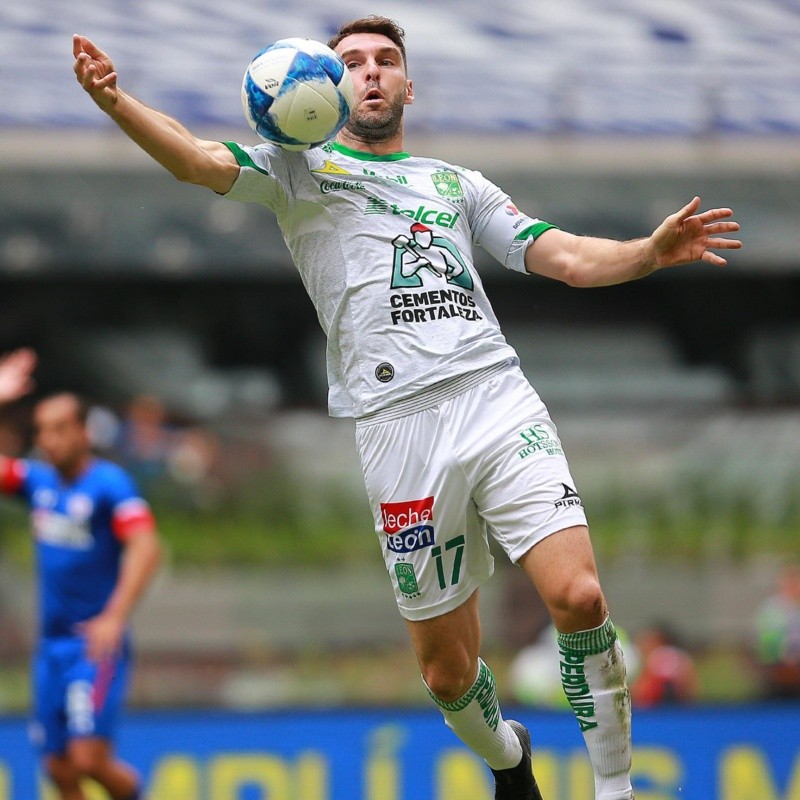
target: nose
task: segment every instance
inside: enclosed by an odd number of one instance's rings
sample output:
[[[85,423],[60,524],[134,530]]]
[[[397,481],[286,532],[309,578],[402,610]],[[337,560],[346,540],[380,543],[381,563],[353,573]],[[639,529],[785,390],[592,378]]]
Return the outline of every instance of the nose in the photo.
[[[380,73],[380,68],[374,58],[370,58],[365,62],[364,77],[365,81],[377,81]]]

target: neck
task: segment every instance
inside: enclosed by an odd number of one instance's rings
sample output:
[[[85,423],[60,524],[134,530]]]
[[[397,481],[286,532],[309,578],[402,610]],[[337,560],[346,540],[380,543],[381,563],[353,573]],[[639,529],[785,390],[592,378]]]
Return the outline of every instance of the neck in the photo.
[[[336,141],[345,146],[358,151],[368,153],[374,155],[388,155],[404,151],[404,138],[402,129],[396,134],[385,139],[377,141],[371,140],[354,134],[346,128],[343,128],[336,137]]]
[[[73,481],[81,475],[88,467],[91,460],[91,454],[86,454],[68,464],[63,464],[57,467],[59,473],[66,481]]]

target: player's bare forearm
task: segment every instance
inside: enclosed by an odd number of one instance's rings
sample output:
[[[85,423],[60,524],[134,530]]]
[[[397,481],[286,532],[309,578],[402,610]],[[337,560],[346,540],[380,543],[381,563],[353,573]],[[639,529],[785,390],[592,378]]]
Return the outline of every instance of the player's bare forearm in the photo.
[[[111,117],[125,134],[153,158],[180,180],[205,186],[219,193],[228,192],[237,176],[239,168],[231,152],[221,143],[199,139],[177,121],[162,113],[151,108],[119,88],[117,74],[110,57],[85,36],[75,35],[73,39],[74,69],[77,80],[99,108]]]
[[[581,237],[554,229],[546,231],[528,249],[525,257],[526,269],[531,272],[560,280],[572,286],[583,287],[608,286],[641,278],[659,269],[697,261],[723,266],[728,262],[714,250],[738,249],[742,246],[740,240],[724,238],[720,235],[739,231],[739,224],[729,219],[733,211],[727,208],[711,209],[698,214],[701,198],[695,197],[688,205],[664,220],[649,237],[625,242],[589,237]]]
[[[205,186],[222,194],[229,190],[238,176],[239,168],[235,158],[229,149],[222,143],[200,139],[174,119],[147,106],[127,93],[120,91],[117,102],[106,112],[128,137],[179,180]]]
[[[129,537],[125,546],[118,581],[102,613],[109,614],[126,621],[155,574],[161,562],[161,548],[157,534],[149,532],[143,532]]]
[[[113,656],[117,652],[124,635],[130,615],[137,602],[150,582],[160,562],[160,545],[154,532],[143,532],[131,537],[126,544],[119,575],[115,588],[102,611],[94,617],[76,625],[76,631],[85,638],[87,655],[92,660],[98,663]]]

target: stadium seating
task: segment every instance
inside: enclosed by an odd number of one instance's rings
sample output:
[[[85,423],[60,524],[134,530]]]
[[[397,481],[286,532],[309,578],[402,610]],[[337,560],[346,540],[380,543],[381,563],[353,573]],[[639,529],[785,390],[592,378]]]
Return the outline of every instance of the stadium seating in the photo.
[[[434,5],[411,2],[388,9],[407,30],[411,73],[419,92],[409,126],[419,131],[568,131],[596,133],[696,134],[710,131],[761,134],[800,132],[800,7],[795,0],[707,0],[703,5],[684,0],[564,0],[558,3],[464,3],[442,0]],[[338,22],[363,14],[363,6],[353,0],[329,0],[297,5],[249,0],[223,6],[210,0],[178,0],[168,3],[125,1],[99,5],[85,0],[60,5],[56,15],[47,0],[5,4],[0,11],[0,96],[15,100],[0,104],[0,127],[102,126],[103,119],[79,97],[70,70],[70,37],[75,31],[88,35],[113,56],[127,88],[150,103],[194,125],[244,125],[238,95],[244,64],[265,44],[281,37],[299,35],[326,40]]]

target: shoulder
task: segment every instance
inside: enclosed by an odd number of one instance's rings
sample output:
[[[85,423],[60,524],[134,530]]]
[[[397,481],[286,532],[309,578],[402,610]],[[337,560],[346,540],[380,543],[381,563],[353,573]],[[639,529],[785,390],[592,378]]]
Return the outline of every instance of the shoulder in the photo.
[[[121,487],[127,488],[134,486],[134,480],[128,471],[120,465],[115,462],[101,458],[96,458],[93,461],[87,473],[87,479],[100,485],[110,488]]]

